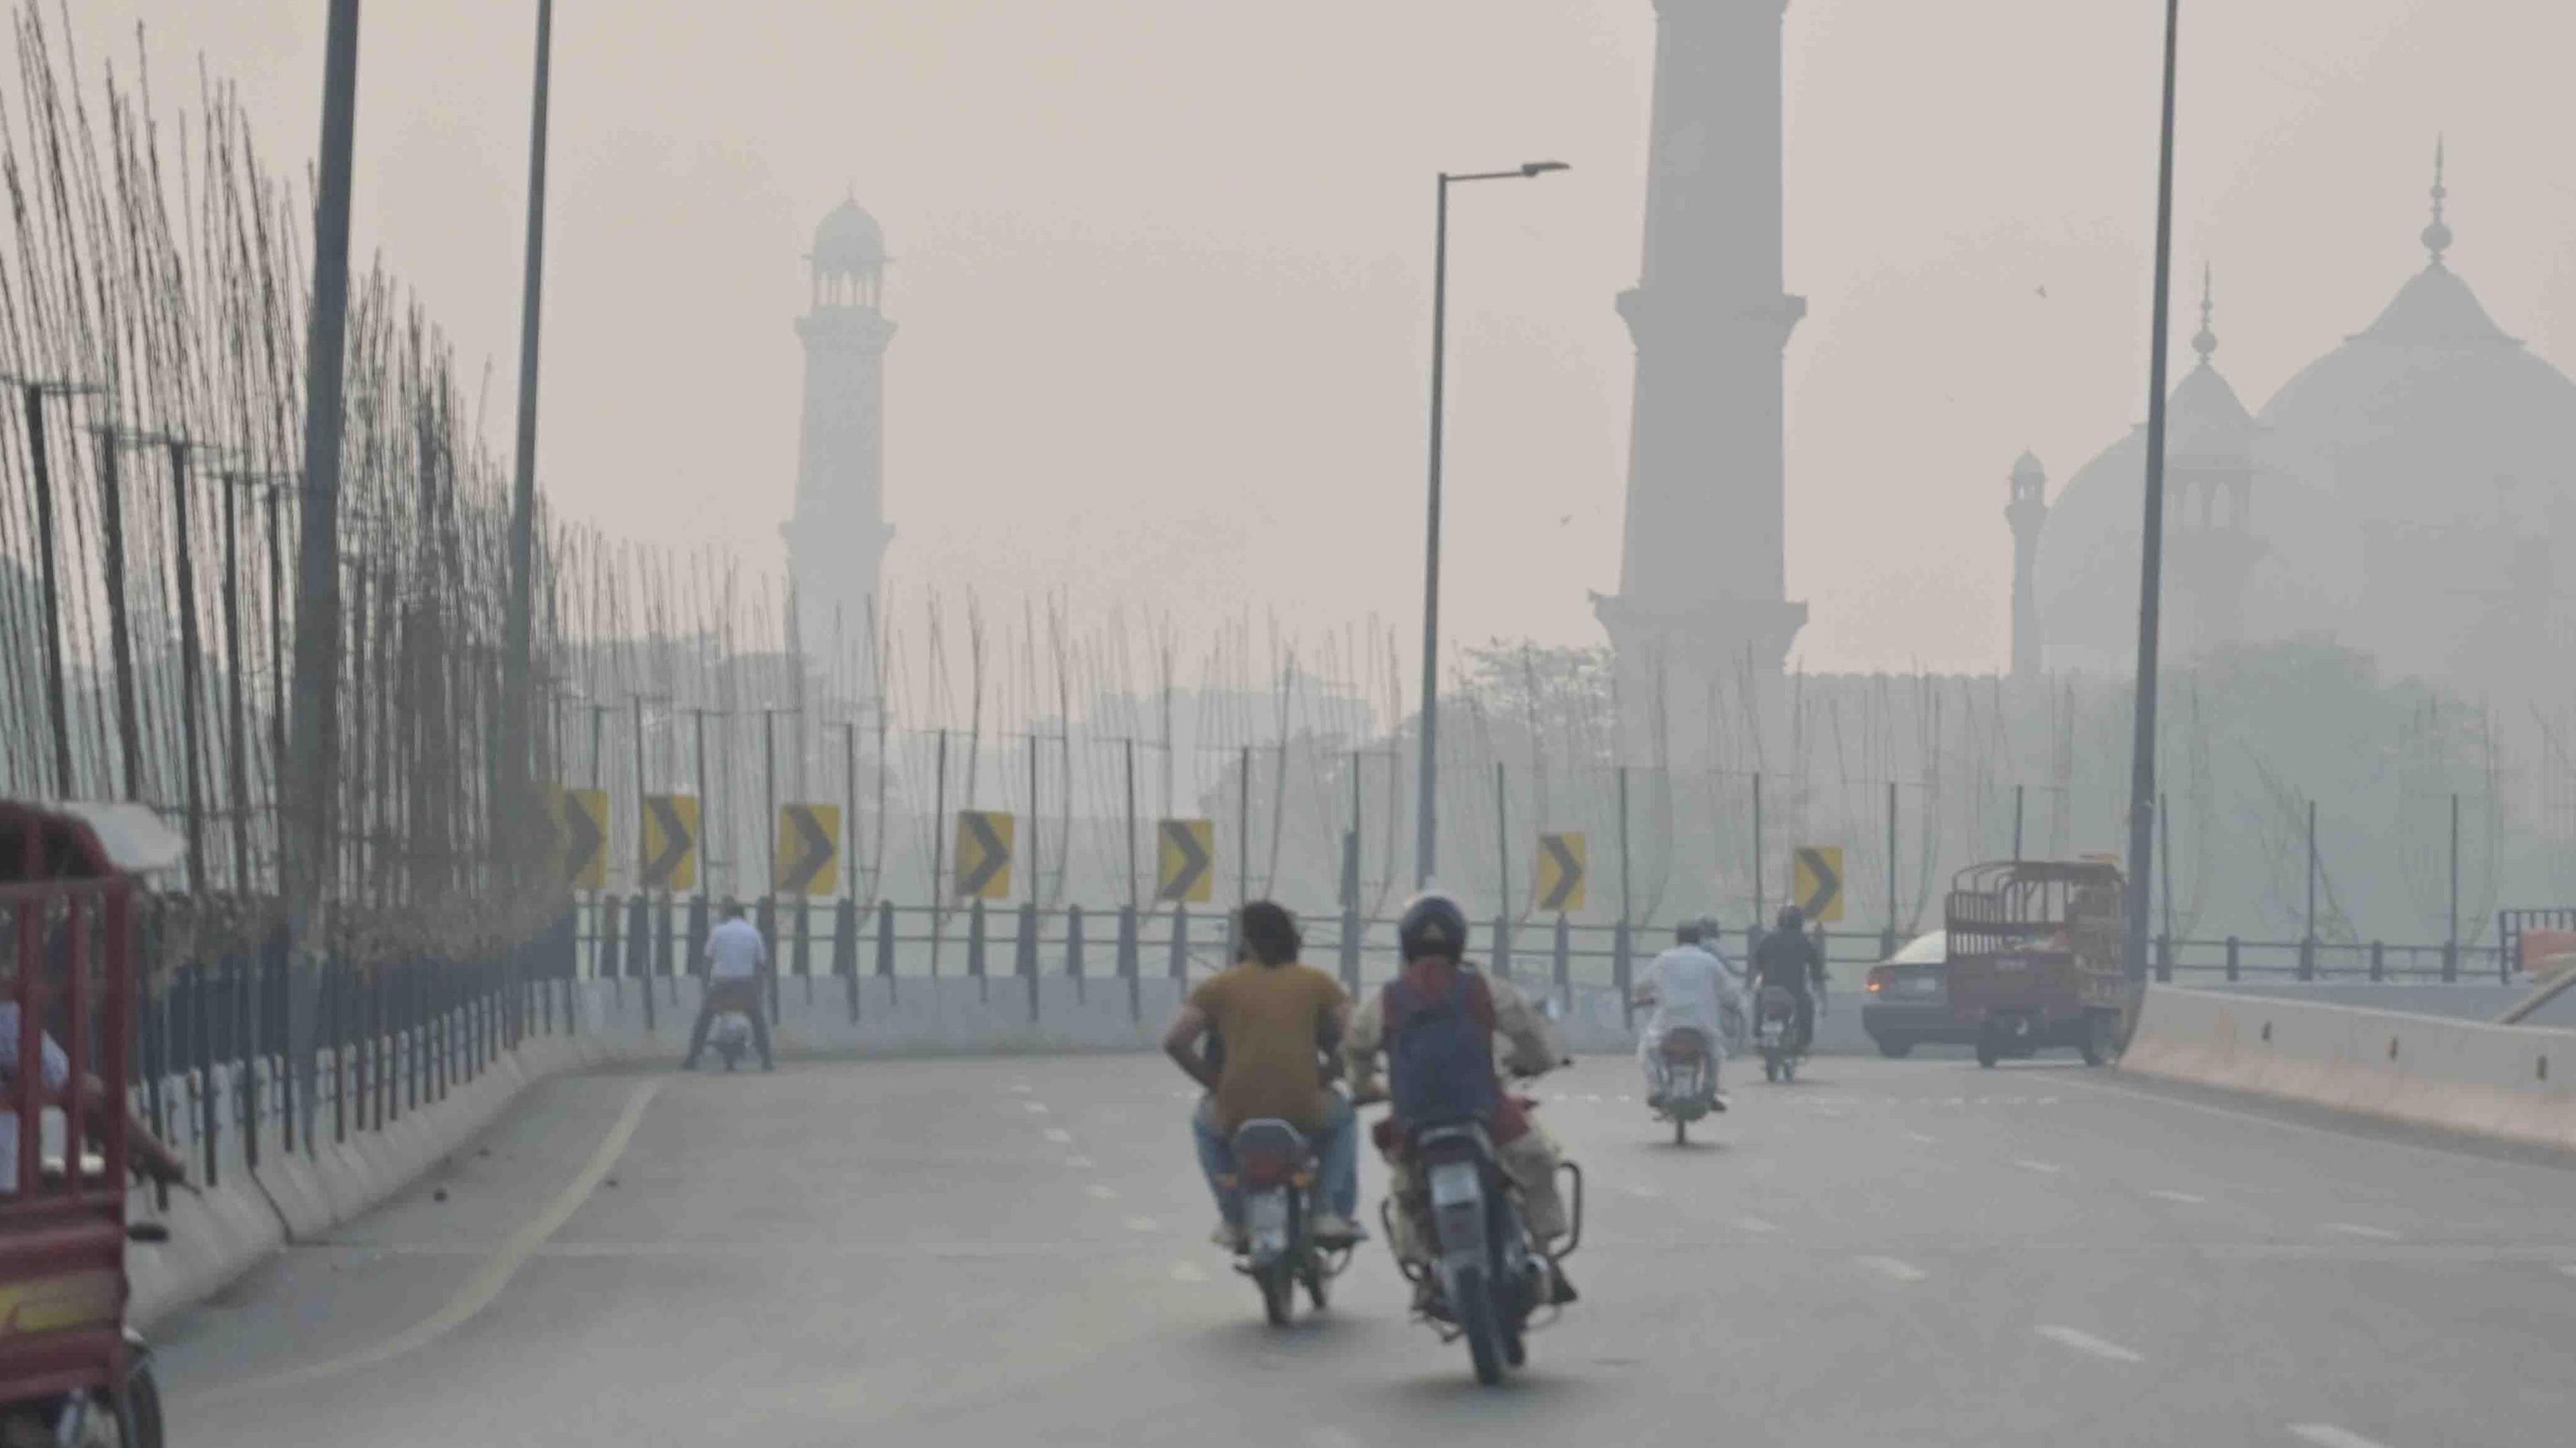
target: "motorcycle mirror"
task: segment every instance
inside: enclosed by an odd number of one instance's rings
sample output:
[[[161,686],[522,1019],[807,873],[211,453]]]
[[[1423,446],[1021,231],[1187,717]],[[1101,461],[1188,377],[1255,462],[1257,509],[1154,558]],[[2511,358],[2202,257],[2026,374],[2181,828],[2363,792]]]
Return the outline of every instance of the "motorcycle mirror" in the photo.
[[[139,1244],[165,1244],[171,1239],[171,1233],[167,1223],[155,1220],[134,1221],[127,1225],[126,1234],[128,1241]]]

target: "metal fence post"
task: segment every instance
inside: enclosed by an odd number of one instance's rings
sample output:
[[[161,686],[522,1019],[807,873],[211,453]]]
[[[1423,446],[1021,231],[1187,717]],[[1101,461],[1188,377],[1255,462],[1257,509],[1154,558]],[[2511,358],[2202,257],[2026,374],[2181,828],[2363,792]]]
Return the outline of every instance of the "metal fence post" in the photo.
[[[195,1051],[199,1069],[199,1101],[204,1150],[205,1186],[211,1190],[220,1184],[218,1169],[218,1141],[220,1133],[220,1093],[214,1083],[212,1025],[204,966],[193,964],[189,966],[192,1025],[195,1031]]]
[[[2231,982],[2240,980],[2240,942],[2237,936],[2229,935],[2225,942],[2225,965],[2226,979]]]
[[[890,980],[896,974],[897,938],[895,907],[890,901],[880,902],[877,914],[877,930],[875,964],[877,974]]]
[[[986,974],[986,912],[984,902],[979,898],[971,905],[969,915],[968,976],[980,981]]]
[[[1024,980],[1029,1018],[1033,1025],[1039,1017],[1038,940],[1039,929],[1037,908],[1033,900],[1019,906],[1014,956],[1014,971]]]
[[[1187,953],[1188,913],[1185,906],[1175,906],[1172,917],[1169,951],[1169,978],[1185,983],[1187,976]]]
[[[1085,978],[1084,935],[1085,914],[1081,906],[1075,905],[1069,907],[1066,913],[1067,928],[1066,947],[1067,975],[1079,983]]]
[[[1613,943],[1613,985],[1619,995],[1624,1021],[1633,1030],[1634,1003],[1632,995],[1633,946],[1631,926],[1623,919],[1615,927]]]
[[[1361,958],[1366,926],[1359,913],[1355,901],[1346,901],[1341,920],[1341,938],[1339,944],[1339,966],[1343,984],[1347,991],[1356,996],[1361,988]]]
[[[2442,951],[2442,965],[2441,978],[2446,983],[2456,983],[2459,977],[2459,948],[2456,940],[2445,941]]]
[[[2316,979],[2316,939],[2312,934],[2302,938],[2299,944],[2297,978],[2303,982]]]
[[[2156,946],[2157,956],[2156,979],[2162,983],[2172,983],[2174,968],[2174,942],[2169,934],[2159,933]]]
[[[1508,981],[1512,978],[1510,922],[1507,915],[1497,915],[1494,924],[1493,969],[1497,978]]]
[[[855,900],[845,896],[836,908],[833,949],[833,972],[844,978],[849,1018],[854,1025],[861,1019],[861,993],[858,965],[858,906]]]
[[[2370,964],[2370,979],[2375,983],[2385,980],[2384,945],[2380,940],[2374,940],[2371,945]]]
[[[1571,973],[1571,927],[1566,916],[1560,913],[1555,921],[1553,948],[1552,982],[1561,999],[1570,999]]]
[[[1133,904],[1120,906],[1118,917],[1115,968],[1116,974],[1128,982],[1132,1022],[1141,1022],[1141,954],[1138,933],[1138,914]]]

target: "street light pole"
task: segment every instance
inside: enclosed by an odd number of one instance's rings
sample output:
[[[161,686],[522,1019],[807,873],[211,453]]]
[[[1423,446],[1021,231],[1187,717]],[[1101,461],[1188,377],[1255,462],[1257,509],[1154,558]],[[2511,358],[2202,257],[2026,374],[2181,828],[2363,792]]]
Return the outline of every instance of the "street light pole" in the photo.
[[[550,78],[552,0],[538,0],[537,31],[523,285],[523,309],[513,499],[510,528],[509,590],[503,665],[504,752],[502,797],[494,802],[494,825],[508,850],[516,850],[520,823],[528,818],[526,803],[532,760],[530,743],[534,540],[533,519]]]
[[[2133,750],[2133,775],[2127,871],[2128,880],[2125,969],[2133,988],[2146,980],[2151,891],[2147,888],[2153,860],[2157,783],[2155,759],[2166,428],[2167,367],[2179,0],[2167,0],[2159,177],[2154,267],[2150,394],[2142,546],[2141,592]]]
[[[1563,162],[1530,162],[1510,171],[1438,175],[1435,238],[1435,276],[1428,467],[1422,700],[1421,704],[1416,889],[1428,889],[1432,881],[1436,862],[1436,762],[1438,683],[1438,638],[1445,361],[1446,258],[1450,185],[1457,183],[1505,179],[1526,179],[1570,168]]]

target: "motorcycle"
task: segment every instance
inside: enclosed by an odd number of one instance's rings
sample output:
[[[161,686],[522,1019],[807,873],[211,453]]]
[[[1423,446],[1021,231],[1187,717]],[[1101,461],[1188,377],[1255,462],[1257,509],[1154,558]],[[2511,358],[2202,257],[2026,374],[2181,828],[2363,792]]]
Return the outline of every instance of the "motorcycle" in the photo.
[[[1416,1129],[1410,1147],[1425,1182],[1428,1211],[1423,1216],[1435,1258],[1429,1268],[1399,1260],[1399,1266],[1420,1291],[1421,1313],[1447,1341],[1466,1338],[1476,1381],[1489,1387],[1526,1362],[1525,1334],[1553,1319],[1553,1263],[1530,1236],[1520,1206],[1520,1191],[1500,1166],[1493,1142],[1482,1123],[1464,1122]],[[1582,1173],[1570,1160],[1557,1168],[1571,1179],[1567,1193],[1572,1227],[1554,1258],[1570,1256],[1581,1244]],[[1393,1200],[1382,1208],[1390,1240],[1394,1240]],[[1551,1307],[1549,1318],[1537,1318],[1541,1307]]]
[[[1318,1164],[1310,1142],[1291,1124],[1271,1118],[1243,1122],[1231,1139],[1235,1168],[1233,1184],[1243,1203],[1245,1241],[1235,1268],[1258,1284],[1269,1324],[1283,1327],[1291,1321],[1297,1289],[1302,1284],[1316,1312],[1328,1308],[1330,1284],[1350,1262],[1350,1246],[1326,1247],[1313,1237],[1311,1204]]]
[[[1801,1051],[1792,1041],[1796,1023],[1796,996],[1788,989],[1775,985],[1765,985],[1758,993],[1756,1043],[1764,1061],[1766,1081],[1777,1083],[1793,1082]]]
[[[728,1010],[719,1015],[710,1027],[709,1044],[718,1056],[727,1072],[735,1071],[740,1061],[751,1045],[752,1037],[749,1018],[741,1010]]]
[[[1674,1026],[1666,1030],[1658,1046],[1664,1073],[1664,1089],[1656,1114],[1673,1125],[1675,1146],[1686,1145],[1688,1127],[1717,1108],[1717,1076],[1716,1063],[1705,1033],[1692,1026]]]
[[[712,987],[711,1002],[719,1011],[709,1026],[708,1044],[716,1053],[726,1072],[734,1072],[754,1041],[753,1024],[749,1012],[761,1008],[756,985],[739,982],[720,982]]]

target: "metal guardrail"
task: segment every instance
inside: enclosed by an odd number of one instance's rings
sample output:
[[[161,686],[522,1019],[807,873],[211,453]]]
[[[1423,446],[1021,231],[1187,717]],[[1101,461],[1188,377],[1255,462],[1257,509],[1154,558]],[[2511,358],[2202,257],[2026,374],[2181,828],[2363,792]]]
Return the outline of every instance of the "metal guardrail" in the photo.
[[[769,942],[781,979],[872,975],[901,977],[1058,975],[1102,978],[1213,973],[1232,957],[1229,912],[1210,910],[963,905],[945,908],[763,900],[747,908]],[[2151,946],[2157,979],[2443,981],[2510,976],[2500,949],[2439,944],[2159,938]],[[1470,943],[1473,953],[1501,974],[1525,982],[1626,987],[1638,967],[1672,939],[1671,925],[1547,922],[1482,921]],[[576,909],[575,956],[581,976],[611,979],[686,975],[703,955],[708,911],[703,899],[610,897],[584,902]],[[1305,919],[1306,956],[1356,986],[1390,979],[1398,965],[1394,919],[1328,913]],[[1905,942],[1889,931],[1821,931],[1828,968],[1879,964]],[[1730,955],[1747,959],[1764,931],[1750,927],[1728,939]]]

